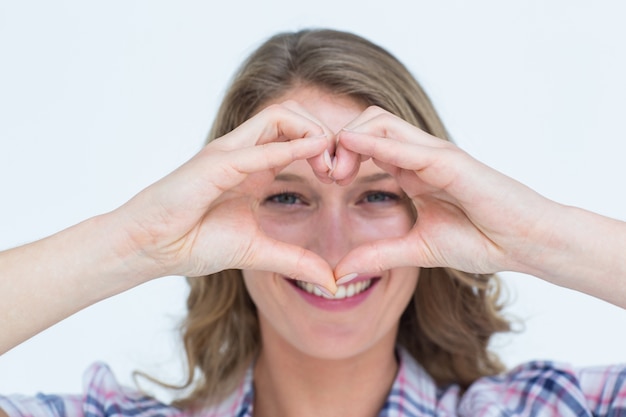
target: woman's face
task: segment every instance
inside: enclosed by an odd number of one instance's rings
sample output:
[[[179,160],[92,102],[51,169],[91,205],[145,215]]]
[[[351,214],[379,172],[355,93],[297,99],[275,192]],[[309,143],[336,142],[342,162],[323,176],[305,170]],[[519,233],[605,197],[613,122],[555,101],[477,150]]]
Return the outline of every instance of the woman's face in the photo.
[[[389,270],[379,274],[362,274],[348,284],[340,286],[334,299],[325,298],[319,291],[315,293],[312,285],[290,279],[279,274],[261,271],[243,271],[244,280],[249,293],[257,307],[264,344],[273,343],[316,358],[338,359],[351,357],[377,346],[394,346],[399,318],[412,296],[417,282],[419,268],[408,267]],[[369,160],[362,163],[357,178],[348,186],[320,183],[305,160],[294,162],[279,173],[273,182],[261,191],[262,198],[257,212],[259,225],[267,235],[275,239],[305,248],[324,258],[332,267],[352,249],[367,242],[404,235],[414,224],[410,203],[394,179]],[[328,94],[313,88],[298,88],[279,98],[276,102],[293,99],[332,131],[337,132],[362,112],[364,107],[352,99]]]

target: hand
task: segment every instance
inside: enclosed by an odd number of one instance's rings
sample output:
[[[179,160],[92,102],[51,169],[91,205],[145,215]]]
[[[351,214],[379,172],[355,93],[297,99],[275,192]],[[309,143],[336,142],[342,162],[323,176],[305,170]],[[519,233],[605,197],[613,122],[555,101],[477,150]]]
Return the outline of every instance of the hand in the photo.
[[[397,266],[449,267],[472,273],[491,273],[503,270],[520,270],[525,259],[539,255],[533,242],[550,240],[550,219],[555,204],[519,183],[477,161],[451,143],[434,137],[379,108],[370,107],[338,134],[337,163],[332,175],[341,184],[349,183],[354,177],[360,162],[371,157],[377,165],[394,176],[415,206],[418,215],[414,226],[405,237],[372,242],[354,249],[341,260],[334,270],[337,277],[356,272],[370,272],[386,270]]]
[[[132,251],[141,255],[154,268],[148,268],[154,276],[173,275],[201,276],[226,269],[247,269],[268,270],[325,286],[332,290],[336,288],[331,268],[323,259],[309,251],[271,239],[262,232],[254,218],[254,190],[273,179],[276,172],[295,160],[307,159],[313,170],[320,179],[328,182],[328,157],[324,158],[324,150],[334,147],[334,137],[328,130],[292,101],[268,107],[228,134],[211,142],[188,162],[166,177],[146,189],[114,213],[123,223],[126,245]]]

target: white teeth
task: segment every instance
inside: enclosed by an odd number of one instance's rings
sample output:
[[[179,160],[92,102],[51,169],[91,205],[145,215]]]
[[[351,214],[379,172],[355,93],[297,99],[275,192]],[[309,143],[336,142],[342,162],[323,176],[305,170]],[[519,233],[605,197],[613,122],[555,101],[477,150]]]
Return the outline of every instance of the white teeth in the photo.
[[[344,286],[339,286],[334,296],[335,299],[342,299],[346,297],[346,287]]]
[[[334,296],[328,296],[323,293],[315,285],[308,282],[296,281],[296,285],[301,289],[309,293],[323,298],[339,300],[352,297],[366,290],[371,286],[372,280],[361,281],[338,286],[338,290]]]
[[[318,296],[322,296],[324,295],[321,290],[317,287],[312,285],[313,284],[308,283],[307,288],[306,287],[307,292],[312,293]],[[309,286],[313,287],[313,291],[312,291],[308,288]]]

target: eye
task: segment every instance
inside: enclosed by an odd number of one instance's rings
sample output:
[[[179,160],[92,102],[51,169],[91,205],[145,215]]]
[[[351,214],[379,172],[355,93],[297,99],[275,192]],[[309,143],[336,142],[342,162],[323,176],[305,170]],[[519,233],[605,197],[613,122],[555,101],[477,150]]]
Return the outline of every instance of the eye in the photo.
[[[268,203],[287,205],[304,204],[304,202],[298,194],[290,192],[284,192],[276,194],[267,197],[265,201]]]
[[[400,199],[398,195],[393,193],[381,191],[373,191],[367,193],[362,200],[362,202],[367,203],[380,203],[396,201]]]

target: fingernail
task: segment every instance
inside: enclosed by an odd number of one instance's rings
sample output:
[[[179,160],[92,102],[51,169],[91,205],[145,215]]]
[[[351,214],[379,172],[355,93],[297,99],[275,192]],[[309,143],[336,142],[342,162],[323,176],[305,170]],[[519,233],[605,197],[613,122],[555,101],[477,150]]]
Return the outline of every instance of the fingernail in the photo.
[[[351,273],[346,275],[345,275],[336,280],[336,284],[338,285],[342,285],[347,283],[351,281],[357,277],[358,275],[358,273]]]
[[[328,177],[334,180],[333,175],[333,173],[336,167],[337,163],[337,157],[333,157],[331,161],[331,166],[329,171],[328,172]]]
[[[320,285],[317,285],[316,283],[315,287],[320,290],[323,294],[329,297],[334,297],[334,294],[329,290],[326,288]]]
[[[329,171],[333,169],[333,163],[329,153],[327,149],[326,149],[323,154],[323,159],[329,170]]]

